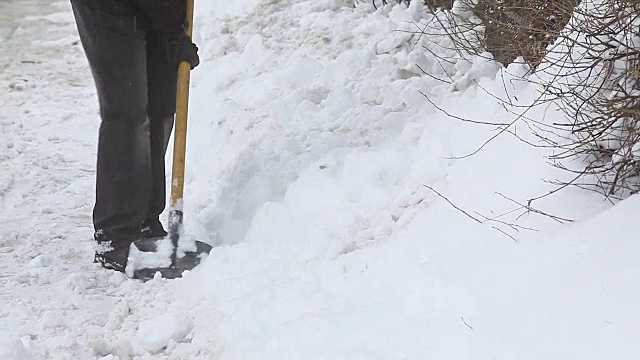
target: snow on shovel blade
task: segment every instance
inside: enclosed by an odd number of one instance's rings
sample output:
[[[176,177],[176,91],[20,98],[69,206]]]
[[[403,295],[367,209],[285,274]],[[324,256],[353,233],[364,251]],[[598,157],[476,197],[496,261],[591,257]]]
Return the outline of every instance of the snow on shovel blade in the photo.
[[[131,278],[139,279],[144,281],[153,279],[157,272],[162,278],[173,279],[182,277],[183,272],[191,270],[197,266],[208,255],[212,248],[210,245],[193,239],[185,239],[181,237],[179,246],[177,250],[175,265],[171,263],[171,255],[173,251],[172,240],[168,236],[164,238],[144,239],[136,241],[131,245],[126,270],[126,274]]]

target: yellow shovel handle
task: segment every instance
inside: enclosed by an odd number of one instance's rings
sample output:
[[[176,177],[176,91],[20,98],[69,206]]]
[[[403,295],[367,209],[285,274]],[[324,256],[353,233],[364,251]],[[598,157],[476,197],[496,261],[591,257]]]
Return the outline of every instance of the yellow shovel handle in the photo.
[[[191,66],[188,62],[184,61],[179,65],[177,86],[176,109],[173,162],[171,189],[171,210],[183,211],[184,178],[185,170],[186,146],[187,122],[188,116],[190,77]],[[188,27],[187,34],[192,38],[194,11],[194,0],[186,0],[187,4],[187,15]]]

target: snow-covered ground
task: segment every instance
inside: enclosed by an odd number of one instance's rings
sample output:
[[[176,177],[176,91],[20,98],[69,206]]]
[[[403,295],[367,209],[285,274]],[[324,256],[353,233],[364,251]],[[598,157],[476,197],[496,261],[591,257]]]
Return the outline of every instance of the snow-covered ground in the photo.
[[[96,96],[67,1],[13,1],[1,3],[0,84],[2,100],[0,151],[0,359],[553,359],[637,359],[640,351],[634,335],[640,312],[635,305],[640,294],[640,248],[632,225],[640,210],[640,198],[635,196],[612,208],[597,195],[570,188],[534,203],[543,211],[579,221],[563,225],[544,215],[524,214],[506,197],[522,202],[554,188],[543,180],[567,178],[544,161],[548,150],[531,147],[506,133],[474,155],[466,158],[495,134],[495,127],[466,123],[437,110],[433,103],[455,116],[496,123],[510,123],[518,106],[503,108],[494,95],[522,106],[537,97],[536,87],[518,80],[525,71],[517,64],[505,70],[486,60],[462,61],[441,47],[444,37],[411,35],[416,22],[430,19],[415,0],[410,9],[394,3],[375,11],[370,3],[351,7],[348,0],[197,1],[196,37],[204,63],[194,71],[187,154],[186,219],[188,232],[216,246],[204,264],[181,280],[137,282],[92,264],[91,214],[98,113]],[[528,116],[538,119],[558,117],[552,107],[531,110]],[[515,125],[520,138],[535,140],[524,125]],[[451,60],[438,63],[430,50]],[[480,224],[451,205],[478,219],[493,218]]]

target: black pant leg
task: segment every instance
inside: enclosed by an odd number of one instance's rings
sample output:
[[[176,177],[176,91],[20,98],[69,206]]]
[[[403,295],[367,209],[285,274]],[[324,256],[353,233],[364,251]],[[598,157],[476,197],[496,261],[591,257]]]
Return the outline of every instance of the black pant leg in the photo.
[[[110,0],[71,0],[82,44],[91,68],[99,98],[101,121],[98,144],[96,191],[96,201],[93,214],[95,231],[101,230],[110,240],[127,239],[138,236],[140,226],[145,219],[151,185],[149,126],[146,110],[147,102],[147,86],[145,36],[146,32],[145,25],[136,17],[135,10],[125,2]]]
[[[156,32],[150,31],[147,36],[147,41],[146,45],[147,57],[148,111],[150,123],[151,166],[152,184],[147,213],[147,222],[151,223],[158,220],[159,215],[163,212],[166,206],[166,189],[165,156],[173,126],[176,106],[177,76],[178,67],[169,63],[166,57],[162,35]]]

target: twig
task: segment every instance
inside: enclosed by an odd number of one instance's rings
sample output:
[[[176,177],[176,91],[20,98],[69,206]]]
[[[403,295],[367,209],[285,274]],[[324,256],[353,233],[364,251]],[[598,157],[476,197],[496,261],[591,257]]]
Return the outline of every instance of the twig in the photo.
[[[470,326],[465,320],[463,316],[461,316],[461,319],[466,327],[473,331],[473,327]]]
[[[417,91],[426,98],[429,103],[435,107],[435,108],[443,113],[449,117],[462,121],[476,124],[496,126],[506,126],[510,125],[506,123],[495,123],[479,121],[474,120],[460,117],[452,114],[448,112],[441,107],[437,105],[430,99],[428,95],[427,95],[421,91]]]
[[[518,219],[528,212],[530,212],[545,216],[550,218],[560,223],[571,222],[573,222],[573,220],[553,215],[544,212],[534,208],[529,205],[526,205],[522,204],[515,200],[508,197],[501,193],[497,192],[498,195],[520,206],[520,209],[524,209],[527,211],[519,216],[518,215]]]
[[[473,216],[450,201],[447,197],[443,195],[433,188],[427,185],[423,185],[444,200],[451,206],[458,211],[462,213],[473,220],[481,224],[486,223]],[[492,226],[492,228],[507,236],[516,242],[518,242],[516,238],[503,230],[496,227],[497,226]],[[500,223],[507,224],[504,222],[493,219],[489,221],[494,221]],[[515,229],[516,225],[512,225],[506,224],[508,225]],[[483,217],[483,215],[479,215]]]
[[[436,194],[441,198],[445,200],[450,205],[457,210],[461,212],[473,220],[481,224],[483,223],[482,221],[474,217],[465,211],[454,204],[446,197],[433,188],[425,184],[422,185],[424,186]]]

